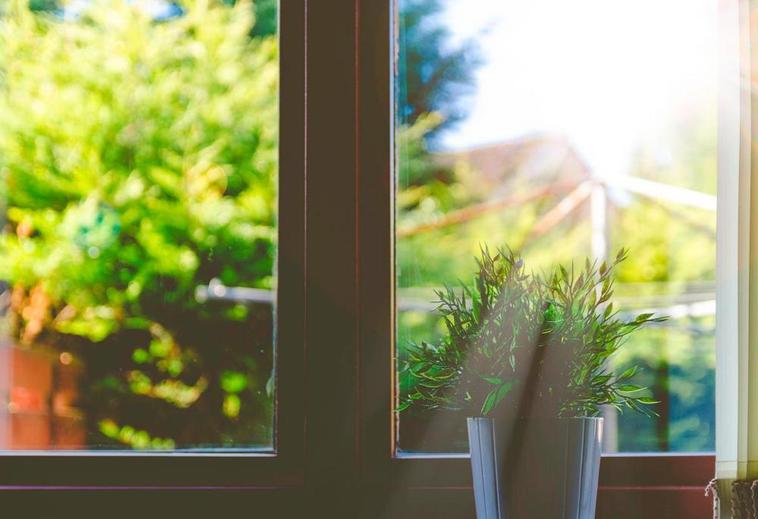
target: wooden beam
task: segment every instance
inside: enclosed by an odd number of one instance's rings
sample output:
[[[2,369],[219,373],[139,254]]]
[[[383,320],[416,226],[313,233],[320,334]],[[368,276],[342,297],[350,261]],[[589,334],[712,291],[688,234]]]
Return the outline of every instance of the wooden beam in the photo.
[[[486,214],[496,212],[567,191],[577,185],[574,181],[560,184],[555,184],[537,189],[524,194],[503,197],[487,201],[447,213],[436,221],[398,229],[397,238],[402,239],[438,229],[468,222]]]

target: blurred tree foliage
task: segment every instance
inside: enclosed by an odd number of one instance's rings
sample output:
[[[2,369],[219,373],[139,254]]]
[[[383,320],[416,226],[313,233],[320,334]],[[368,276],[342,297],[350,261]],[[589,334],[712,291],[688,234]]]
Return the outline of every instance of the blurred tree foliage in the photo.
[[[278,63],[276,39],[269,37],[250,38],[254,12],[247,1],[231,7],[215,1],[186,3],[183,16],[159,23],[125,2],[93,3],[80,20],[66,23],[48,14],[34,14],[24,2],[13,0],[0,24],[0,198],[6,202],[7,225],[0,241],[0,278],[13,284],[13,314],[19,341],[50,343],[77,353],[87,365],[82,403],[90,420],[91,442],[146,447],[271,444],[272,308],[196,301],[195,288],[216,278],[229,285],[272,288],[276,237],[277,110]]]
[[[252,30],[252,35],[261,37],[270,36],[276,36],[278,25],[278,6],[279,0],[256,0],[254,4],[255,23]]]
[[[460,43],[454,43],[450,29],[442,18],[446,4],[445,0],[402,0],[399,4],[399,28],[400,34],[398,68],[397,114],[402,124],[413,125],[420,117],[435,112],[442,117],[441,122],[426,135],[427,139],[433,139],[441,132],[452,127],[466,116],[466,96],[474,91],[475,81],[473,74],[482,61],[474,38]]]

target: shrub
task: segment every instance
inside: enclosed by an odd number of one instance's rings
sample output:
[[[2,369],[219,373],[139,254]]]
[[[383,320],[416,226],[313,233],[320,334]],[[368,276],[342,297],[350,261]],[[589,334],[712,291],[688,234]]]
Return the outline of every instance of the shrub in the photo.
[[[217,278],[226,284],[272,289],[276,233],[277,108],[278,61],[275,38],[250,38],[254,18],[250,3],[189,2],[183,16],[159,24],[128,2],[94,3],[79,21],[65,22],[49,14],[31,12],[22,2],[13,1],[0,21],[0,198],[7,203],[5,232],[0,239],[0,277],[14,286],[17,334],[21,340],[51,342],[60,347],[75,348],[88,359],[86,400],[95,443],[111,440],[137,446],[150,446],[149,435],[172,439],[179,445],[216,444],[231,442],[266,443],[270,441],[271,397],[264,389],[272,368],[271,308],[202,304],[194,298],[196,286]],[[26,312],[32,291],[44,292],[47,303],[42,312]],[[125,426],[144,432],[137,444],[119,432]],[[245,378],[231,387],[225,382],[237,374]]]

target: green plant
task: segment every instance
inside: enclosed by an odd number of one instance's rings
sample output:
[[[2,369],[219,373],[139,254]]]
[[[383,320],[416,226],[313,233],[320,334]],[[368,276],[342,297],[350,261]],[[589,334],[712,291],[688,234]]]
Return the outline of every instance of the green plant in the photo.
[[[411,379],[410,389],[402,400],[399,410],[414,408],[464,410],[470,415],[488,415],[507,399],[519,415],[535,412],[543,416],[597,416],[603,404],[650,414],[648,406],[656,402],[643,395],[644,389],[631,383],[636,367],[617,374],[608,362],[630,334],[647,324],[664,320],[651,314],[641,314],[630,320],[622,319],[613,306],[613,270],[627,255],[622,249],[611,264],[586,262],[581,272],[559,267],[549,276],[526,273],[523,262],[511,252],[500,248],[494,256],[485,246],[481,251],[473,287],[463,286],[457,290],[450,287],[438,292],[440,311],[448,332],[438,344],[423,343],[409,346],[401,374]]]

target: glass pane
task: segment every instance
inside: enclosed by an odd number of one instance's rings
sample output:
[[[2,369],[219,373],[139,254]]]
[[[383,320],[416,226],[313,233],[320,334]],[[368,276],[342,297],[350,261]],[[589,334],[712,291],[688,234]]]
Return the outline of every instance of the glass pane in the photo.
[[[400,0],[396,122],[396,273],[399,452],[466,452],[466,415],[510,413],[526,398],[536,416],[601,416],[605,417],[604,451],[690,452],[714,450],[714,423],[717,110],[717,0],[637,0],[633,1],[489,0]],[[608,359],[598,364],[600,388],[619,390],[613,397],[569,379],[580,368],[550,378],[545,364],[533,365],[544,391],[524,397],[530,365],[525,359],[551,340],[526,333],[534,327],[567,345],[580,316],[607,328],[614,318],[626,323],[647,312],[669,318],[635,329]],[[562,297],[582,291],[559,284],[564,277],[577,279],[588,261],[595,278],[607,276],[616,288],[610,301],[598,301],[604,289],[591,290],[594,303],[572,306]],[[485,275],[475,260],[486,262],[486,248],[499,268],[509,268],[525,277],[524,285]],[[513,315],[483,299],[476,280],[488,285],[493,300],[514,303]],[[599,271],[603,263],[613,264],[622,247],[628,255],[606,275]],[[596,339],[602,351],[610,352],[615,342]],[[532,293],[527,298],[511,291],[527,286]],[[515,311],[539,302],[543,310]],[[587,367],[595,356],[575,363]],[[601,317],[612,300],[609,318]]]
[[[273,332],[277,228],[278,72],[276,0],[237,3],[106,0],[69,2],[0,0],[0,192],[3,219],[0,240],[0,277],[2,281],[2,339],[0,345],[0,449],[136,449],[145,450],[235,448],[270,449],[273,445]]]

